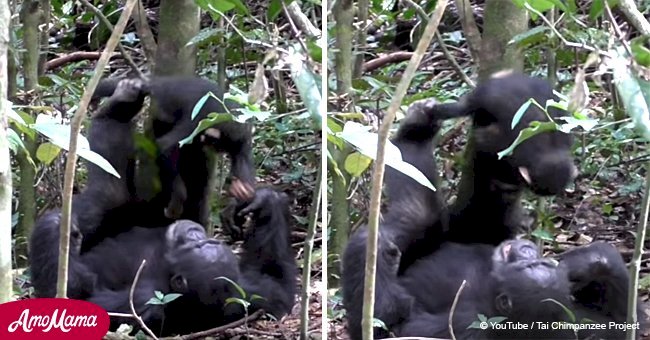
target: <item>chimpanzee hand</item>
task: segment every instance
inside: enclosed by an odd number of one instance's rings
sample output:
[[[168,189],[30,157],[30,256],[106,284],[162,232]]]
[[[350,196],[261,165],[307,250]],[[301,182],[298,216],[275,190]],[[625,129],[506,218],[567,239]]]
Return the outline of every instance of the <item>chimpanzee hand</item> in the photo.
[[[270,215],[276,207],[287,206],[288,197],[287,195],[269,188],[261,188],[256,191],[254,199],[247,205],[240,210],[237,215],[242,216],[251,213],[259,217]]]
[[[249,183],[240,179],[236,177],[232,177],[231,184],[229,189],[229,193],[234,197],[240,200],[244,201],[248,201],[254,198],[255,194],[255,190],[252,183]]]
[[[145,82],[141,79],[137,78],[129,78],[120,80],[112,96],[112,97],[124,102],[134,102],[138,100],[140,96],[144,95],[146,86]]]

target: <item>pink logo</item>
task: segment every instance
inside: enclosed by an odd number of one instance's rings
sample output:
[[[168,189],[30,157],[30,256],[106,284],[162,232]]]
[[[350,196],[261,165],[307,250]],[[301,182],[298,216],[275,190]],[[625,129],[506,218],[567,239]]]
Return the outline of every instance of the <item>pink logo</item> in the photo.
[[[39,298],[23,300],[0,304],[0,339],[18,339],[22,340],[39,339],[100,339],[107,333],[110,321],[107,312],[98,306],[87,301],[53,298]]]

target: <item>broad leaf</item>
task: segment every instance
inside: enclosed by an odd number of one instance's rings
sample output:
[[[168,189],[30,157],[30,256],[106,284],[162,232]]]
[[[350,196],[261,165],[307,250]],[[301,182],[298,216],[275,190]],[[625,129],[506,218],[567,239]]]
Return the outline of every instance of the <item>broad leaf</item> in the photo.
[[[343,131],[337,135],[344,139],[358,150],[358,151],[374,160],[376,158],[377,150],[378,134],[367,131],[369,128],[355,122],[348,121],[345,125]],[[427,178],[417,168],[410,164],[403,161],[400,150],[389,141],[387,141],[385,159],[387,165],[398,171],[399,171],[413,179],[422,185],[432,190],[436,190]]]

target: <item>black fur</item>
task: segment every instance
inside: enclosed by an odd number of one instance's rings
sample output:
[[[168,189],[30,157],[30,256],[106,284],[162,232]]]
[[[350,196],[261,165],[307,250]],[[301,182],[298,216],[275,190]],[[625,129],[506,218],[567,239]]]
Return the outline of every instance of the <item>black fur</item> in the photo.
[[[513,115],[528,98],[533,97],[543,105],[553,96],[550,87],[545,82],[520,75],[511,75],[482,84],[459,103],[439,105],[432,101],[418,102],[411,106],[393,141],[399,148],[405,161],[414,165],[435,184],[436,171],[433,159],[433,140],[440,120],[467,115],[473,115],[476,148],[472,156],[474,177],[468,194],[459,197],[448,215],[438,195],[411,179],[392,170],[387,170],[386,185],[389,203],[380,228],[374,317],[381,320],[396,336],[416,336],[448,338],[448,314],[454,297],[463,279],[469,281],[454,315],[454,330],[458,338],[510,338],[535,337],[566,338],[567,332],[534,332],[530,333],[483,331],[467,328],[482,313],[489,317],[506,316],[512,321],[556,321],[569,320],[561,308],[538,303],[543,299],[552,298],[577,311],[578,317],[589,317],[593,320],[620,322],[626,318],[616,314],[625,303],[627,275],[619,253],[603,250],[601,245],[588,246],[582,250],[613,266],[600,277],[583,274],[584,284],[570,278],[584,271],[591,273],[602,265],[574,262],[563,256],[559,267],[539,257],[535,245],[525,241],[508,241],[517,230],[518,217],[515,213],[519,202],[519,193],[527,186],[539,194],[557,193],[574,177],[574,168],[569,154],[570,137],[555,133],[539,135],[519,146],[513,155],[499,160],[495,153],[506,148],[531,120],[545,120],[545,115],[539,109],[530,109],[513,131],[510,127]],[[352,236],[343,256],[342,289],[348,320],[348,330],[353,340],[361,338],[361,317],[367,232],[365,227]],[[387,330],[375,327],[375,337],[391,336]],[[530,178],[527,182],[518,171],[518,167],[526,167]],[[605,291],[608,305],[593,297]],[[601,333],[605,336],[621,337],[622,333]],[[588,287],[583,294],[579,287]],[[581,337],[592,334],[580,333]]]
[[[92,119],[89,131],[89,141],[91,149],[104,157],[115,169],[122,178],[117,178],[92,163],[88,163],[88,182],[84,191],[72,198],[72,233],[68,287],[68,296],[74,298],[82,298],[92,291],[94,276],[78,259],[79,253],[102,238],[100,225],[107,220],[117,221],[122,214],[112,213],[131,200],[128,181],[128,174],[133,165],[134,146],[133,141],[133,125],[130,120],[140,111],[133,105],[123,105],[123,101],[142,104],[143,98],[140,94],[141,81],[124,81]],[[30,242],[30,259],[32,271],[32,281],[38,297],[53,297],[56,292],[60,214],[58,209],[42,215],[36,223]]]
[[[226,152],[232,160],[231,175],[233,182],[231,190],[237,198],[250,199],[239,190],[244,187],[251,192],[255,181],[254,169],[252,159],[252,125],[230,121],[220,123],[206,130],[190,144],[179,147],[179,142],[190,135],[195,129],[201,119],[206,118],[209,113],[223,113],[236,108],[235,104],[224,105],[213,97],[207,100],[196,117],[192,120],[192,111],[199,100],[211,91],[217,98],[223,97],[223,92],[214,82],[194,77],[155,77],[148,81],[143,91],[151,97],[153,105],[157,107],[157,114],[153,123],[153,130],[160,153],[158,160],[162,190],[160,200],[165,202],[164,210],[167,217],[189,219],[206,224],[208,217],[207,205],[203,203],[208,196],[208,183],[212,171],[208,166],[208,159],[202,147],[207,145],[217,152]],[[108,96],[118,80],[108,79],[103,81],[95,92],[94,97]]]
[[[162,334],[174,334],[198,331],[241,318],[246,313],[241,305],[225,303],[229,297],[242,298],[228,281],[216,278],[224,276],[241,286],[252,300],[249,312],[260,308],[278,317],[289,312],[293,304],[296,287],[296,267],[289,241],[289,224],[288,201],[285,195],[269,189],[258,189],[252,201],[240,203],[235,210],[240,224],[243,215],[250,214],[253,224],[246,232],[241,259],[237,259],[228,246],[206,236],[202,226],[192,221],[182,220],[167,226],[158,223],[159,228],[143,228],[135,226],[139,220],[146,220],[151,212],[146,210],[147,202],[139,202],[129,195],[127,170],[133,154],[133,138],[130,120],[140,109],[135,103],[142,103],[142,80],[121,80],[115,91],[93,119],[89,134],[92,149],[112,163],[122,177],[118,180],[100,169],[89,169],[88,185],[84,191],[73,200],[73,227],[71,243],[68,297],[91,301],[112,312],[129,313],[129,291],[142,260],[148,260],[136,289],[134,304],[138,313],[155,332]],[[32,279],[37,297],[51,297],[55,295],[58,255],[59,211],[52,211],[40,218],[30,241]],[[156,290],[165,293],[181,293],[181,297],[164,306],[146,304]],[[133,319],[112,319],[112,329],[125,322],[137,326]],[[257,294],[263,299],[251,298]]]

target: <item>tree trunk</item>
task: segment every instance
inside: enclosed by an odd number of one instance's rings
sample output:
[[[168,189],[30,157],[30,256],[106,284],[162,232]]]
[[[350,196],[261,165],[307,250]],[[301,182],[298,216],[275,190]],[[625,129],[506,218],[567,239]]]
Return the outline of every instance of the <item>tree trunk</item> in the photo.
[[[336,24],[336,44],[335,65],[337,84],[337,94],[342,98],[353,98],[352,87],[353,66],[354,60],[352,56],[353,40],[355,30],[353,26],[354,10],[352,0],[336,1],[332,10]],[[334,254],[340,258],[342,251],[347,243],[350,229],[349,206],[347,199],[347,185],[349,181],[349,176],[340,177],[331,172],[332,176],[331,219],[328,225],[333,231],[330,239],[332,243],[330,253]],[[345,173],[343,166],[345,159],[350,152],[349,147],[339,151],[334,145],[329,144],[331,154],[338,165],[341,172]],[[328,265],[330,285],[335,287],[338,283],[336,279],[340,273],[340,262],[335,258],[330,256],[331,260]],[[348,105],[342,103],[338,109],[343,112]]]
[[[27,156],[34,157],[37,145],[36,141],[25,135],[23,140],[27,154],[22,152],[17,155],[18,164],[20,169],[19,200],[18,208],[19,220],[16,232],[17,243],[15,251],[19,266],[25,265],[27,256],[27,241],[31,235],[36,216],[35,180],[36,173],[34,168]],[[22,61],[24,76],[25,91],[38,91],[40,48],[40,37],[39,26],[43,17],[39,0],[25,0],[22,5],[20,16],[23,27],[23,45],[24,51]]]
[[[514,5],[511,1],[487,0],[485,5],[484,20],[484,31],[481,41],[481,51],[480,55],[479,76],[481,80],[485,79],[495,72],[508,69],[523,71],[523,59],[520,50],[514,45],[507,45],[514,36],[526,32],[528,25],[528,17],[526,12]],[[472,155],[474,154],[474,133],[470,130],[467,143],[464,152],[461,178],[458,187],[458,194],[452,210],[458,209],[466,203],[473,194],[474,171]]]
[[[8,68],[7,58],[9,43],[9,28],[10,18],[9,1],[0,1],[0,71],[0,91],[0,303],[10,302],[12,295],[12,281],[11,248],[12,239],[11,234],[11,217],[12,177],[9,154],[9,146],[7,138],[8,121],[5,113],[10,109],[6,107],[8,76],[4,70]]]
[[[196,60],[196,46],[185,46],[198,32],[200,27],[199,9],[192,0],[162,0],[160,6],[159,32],[153,72],[155,76],[176,75],[186,75],[190,76],[195,74]],[[143,199],[152,199],[160,190],[159,174],[155,159],[147,155],[139,155],[139,170],[136,181],[138,195]],[[145,136],[153,140],[152,121],[156,114],[157,108],[153,104],[150,109],[150,115],[146,125]],[[205,204],[209,203],[208,199]]]

